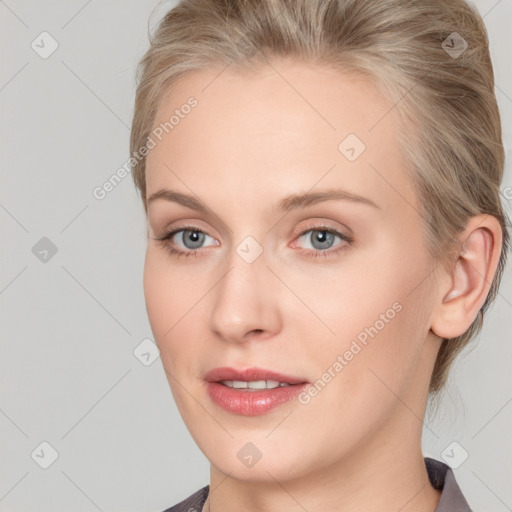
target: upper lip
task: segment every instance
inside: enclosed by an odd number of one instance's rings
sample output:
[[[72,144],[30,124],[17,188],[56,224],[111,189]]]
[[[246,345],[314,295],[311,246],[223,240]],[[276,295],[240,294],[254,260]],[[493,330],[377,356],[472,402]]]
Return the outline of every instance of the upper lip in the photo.
[[[256,367],[252,367],[243,369],[239,369],[230,367],[219,367],[208,371],[205,376],[205,380],[209,382],[219,382],[224,380],[241,381],[249,381],[272,380],[284,383],[295,384],[299,384],[307,382],[307,380],[299,377],[295,377],[270,370]]]

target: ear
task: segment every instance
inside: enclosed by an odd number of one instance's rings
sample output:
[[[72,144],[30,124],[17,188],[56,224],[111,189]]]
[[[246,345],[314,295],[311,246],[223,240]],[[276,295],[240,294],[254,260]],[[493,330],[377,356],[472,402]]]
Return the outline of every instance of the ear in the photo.
[[[443,277],[440,281],[438,302],[433,312],[431,330],[441,338],[452,338],[462,335],[470,326],[476,317],[487,296],[498,265],[502,247],[502,231],[499,222],[494,216],[483,214],[470,218],[465,229],[458,235],[461,247],[456,254],[450,272],[443,270]]]

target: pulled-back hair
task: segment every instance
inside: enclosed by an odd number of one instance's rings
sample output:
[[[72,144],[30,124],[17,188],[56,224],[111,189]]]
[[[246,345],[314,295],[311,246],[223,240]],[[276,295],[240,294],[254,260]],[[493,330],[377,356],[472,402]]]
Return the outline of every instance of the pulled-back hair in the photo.
[[[434,260],[448,269],[460,244],[455,238],[473,215],[484,214],[495,216],[501,225],[503,241],[499,263],[487,296],[474,321],[465,333],[452,339],[444,339],[436,360],[429,388],[430,395],[436,395],[445,384],[450,366],[457,355],[481,330],[484,314],[497,295],[509,248],[509,220],[501,204],[500,192],[504,163],[500,116],[494,91],[494,75],[489,53],[487,31],[476,8],[462,0],[183,0],[165,15],[150,38],[150,46],[139,64],[129,153],[139,155],[131,170],[147,214],[145,168],[145,159],[137,151],[147,143],[160,102],[180,77],[193,70],[229,65],[231,69],[251,70],[275,57],[290,57],[300,61],[320,64],[362,74],[375,84],[392,105],[400,126],[398,133],[405,157],[412,170],[411,178],[421,203],[425,238],[429,252]]]

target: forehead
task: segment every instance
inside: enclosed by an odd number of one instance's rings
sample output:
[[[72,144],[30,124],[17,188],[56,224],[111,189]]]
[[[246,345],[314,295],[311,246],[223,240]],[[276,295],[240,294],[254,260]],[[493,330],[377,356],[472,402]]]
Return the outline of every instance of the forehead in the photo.
[[[155,147],[148,155],[146,163],[147,197],[164,187],[171,187],[189,194],[188,183],[198,195],[208,195],[210,183],[225,183],[225,192],[260,201],[261,197],[250,194],[251,189],[288,190],[295,184],[294,190],[309,190],[321,181],[321,186],[342,185],[349,190],[375,197],[386,194],[389,201],[396,201],[399,191],[414,202],[414,195],[406,176],[405,164],[399,142],[393,107],[370,81],[362,76],[332,68],[281,59],[262,67],[256,72],[240,72],[225,66],[189,72],[176,83],[161,102],[152,129],[167,125]],[[185,108],[191,97],[197,102],[193,108]],[[389,195],[389,184],[396,190]],[[173,121],[171,129],[168,122],[173,115]]]

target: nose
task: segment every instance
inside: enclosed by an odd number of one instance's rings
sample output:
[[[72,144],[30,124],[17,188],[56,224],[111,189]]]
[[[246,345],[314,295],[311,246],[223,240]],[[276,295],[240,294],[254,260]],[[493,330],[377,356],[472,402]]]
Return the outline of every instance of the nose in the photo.
[[[251,263],[245,261],[235,253],[230,261],[231,265],[227,271],[212,291],[213,298],[210,317],[210,328],[218,338],[229,342],[242,343],[254,338],[261,339],[266,339],[278,333],[281,328],[281,311],[279,306],[277,289],[279,282],[271,271],[267,268],[265,259],[261,256]]]

